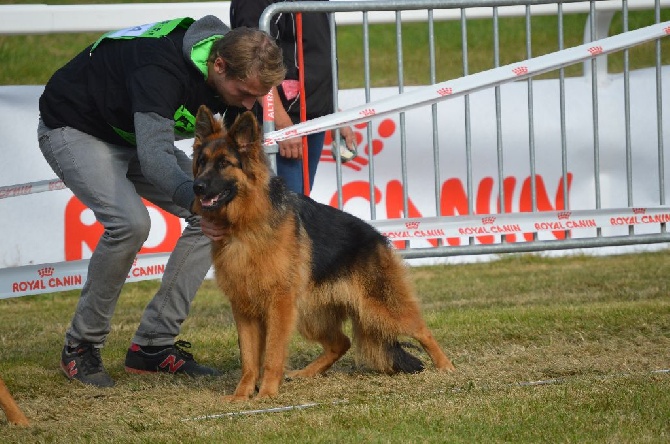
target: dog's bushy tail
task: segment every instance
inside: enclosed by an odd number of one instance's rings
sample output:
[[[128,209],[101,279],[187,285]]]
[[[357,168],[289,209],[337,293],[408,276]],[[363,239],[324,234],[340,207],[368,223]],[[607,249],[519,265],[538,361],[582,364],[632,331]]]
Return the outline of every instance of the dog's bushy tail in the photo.
[[[404,349],[405,346],[415,347],[411,344],[401,343],[396,341],[393,344],[387,345],[387,349],[392,359],[392,368],[394,372],[411,373],[418,373],[424,370],[424,365],[421,360]]]
[[[417,373],[424,370],[424,363],[417,357],[406,350],[407,347],[415,347],[411,344],[405,343],[401,343],[395,338],[385,338],[380,334],[369,332],[365,332],[354,323],[354,342],[355,346],[357,363],[374,370],[388,374],[399,373]]]

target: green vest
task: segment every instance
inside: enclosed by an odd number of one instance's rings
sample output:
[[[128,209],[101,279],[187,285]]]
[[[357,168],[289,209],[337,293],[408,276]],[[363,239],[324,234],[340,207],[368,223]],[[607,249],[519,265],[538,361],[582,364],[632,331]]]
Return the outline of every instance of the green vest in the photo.
[[[90,51],[91,55],[95,49],[106,39],[114,39],[125,40],[137,38],[157,38],[166,36],[178,28],[187,28],[196,20],[186,17],[142,25],[115,31],[108,32],[100,37],[92,46]],[[182,105],[176,110],[173,118],[175,123],[175,134],[188,138],[194,136],[195,124],[195,116]],[[194,45],[191,53],[191,57],[195,65],[203,74],[207,79],[207,59],[212,45],[215,40],[222,36],[216,35]],[[135,134],[112,126],[115,132],[125,140],[133,145],[136,145],[136,138]]]

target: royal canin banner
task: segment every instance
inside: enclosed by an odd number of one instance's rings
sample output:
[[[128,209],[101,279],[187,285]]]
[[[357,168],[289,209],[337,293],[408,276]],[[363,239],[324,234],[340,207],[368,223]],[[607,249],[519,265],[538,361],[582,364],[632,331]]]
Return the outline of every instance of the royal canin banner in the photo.
[[[635,208],[629,208],[623,76],[619,75],[598,75],[599,165],[595,168],[591,78],[568,78],[565,82],[566,172],[564,176],[558,80],[533,80],[533,141],[535,153],[534,177],[529,159],[529,118],[527,82],[513,82],[500,86],[502,158],[498,159],[497,115],[493,88],[470,94],[470,135],[465,134],[464,97],[455,97],[436,103],[437,126],[434,133],[431,105],[405,111],[402,117],[390,114],[353,125],[358,142],[359,157],[342,165],[342,209],[371,222],[400,248],[431,247],[439,242],[447,246],[467,245],[472,237],[479,244],[499,243],[504,234],[506,242],[532,241],[535,232],[540,240],[564,239],[568,230],[571,237],[594,237],[599,228],[604,236],[627,234],[631,225],[637,233],[659,233],[659,224],[670,220],[670,210],[659,205],[658,125],[656,121],[656,80],[654,68],[630,72],[630,120],[632,200]],[[37,102],[42,86],[4,86],[0,88],[0,129],[3,157],[0,174],[0,298],[80,288],[86,277],[86,263],[103,231],[91,212],[59,182],[41,155],[36,138]],[[183,228],[183,222],[146,202],[152,221],[152,230],[128,277],[128,281],[160,277],[167,258]],[[336,164],[330,149],[331,138],[328,134],[311,197],[318,201],[338,206]],[[341,90],[338,104],[345,110],[365,102],[365,90]],[[398,94],[395,88],[376,88],[371,90],[371,101],[390,100]],[[662,67],[662,90],[670,91],[670,68]],[[439,171],[436,176],[433,134],[437,134]],[[670,141],[670,125],[664,122],[662,138]],[[662,95],[662,109],[670,109],[669,94]],[[595,170],[601,193],[597,209]],[[670,156],[665,156],[664,171],[670,171]],[[178,145],[190,154],[189,140]],[[468,155],[465,143],[469,136],[472,146]],[[498,177],[499,165],[504,166],[502,182]],[[467,158],[472,160],[469,185]],[[536,194],[537,208],[533,208],[531,195]],[[500,187],[504,190],[504,202],[500,203]],[[474,214],[468,214],[470,200]],[[670,192],[667,179],[665,194]]]

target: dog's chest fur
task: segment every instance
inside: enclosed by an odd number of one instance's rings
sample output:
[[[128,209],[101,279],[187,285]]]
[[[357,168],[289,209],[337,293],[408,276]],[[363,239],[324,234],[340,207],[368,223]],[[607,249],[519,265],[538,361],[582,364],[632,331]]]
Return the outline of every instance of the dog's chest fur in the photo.
[[[296,230],[294,217],[290,217],[283,220],[279,226],[273,227],[266,226],[261,228],[257,227],[254,231],[244,231],[224,242],[213,243],[213,261],[215,266],[217,282],[230,301],[239,308],[252,314],[258,314],[265,310],[272,297],[288,297],[295,298],[304,293],[310,276],[310,258],[309,243],[299,239],[307,236],[303,230]],[[276,276],[282,276],[279,281]]]

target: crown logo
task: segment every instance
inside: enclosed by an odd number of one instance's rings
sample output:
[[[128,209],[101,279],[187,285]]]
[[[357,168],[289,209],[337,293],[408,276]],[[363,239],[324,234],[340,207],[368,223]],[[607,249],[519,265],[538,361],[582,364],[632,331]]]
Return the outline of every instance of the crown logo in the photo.
[[[496,217],[494,216],[490,216],[482,218],[482,223],[485,225],[489,225],[494,223],[496,219]]]
[[[376,114],[376,111],[373,109],[368,109],[370,108],[363,110],[360,113],[361,115],[366,116],[372,116]]]
[[[49,267],[45,267],[38,270],[38,273],[41,278],[52,276],[55,270],[54,267],[47,266]]]
[[[521,66],[517,67],[512,70],[515,75],[520,76],[518,75],[523,75],[528,73],[528,68],[525,66]]]
[[[634,208],[632,209],[634,214],[645,214],[646,212],[646,208]]]
[[[420,224],[420,222],[414,221],[412,222],[406,222],[405,224],[406,228],[411,229],[418,229]]]
[[[602,53],[603,51],[603,50],[602,46],[596,46],[588,48],[588,52],[592,54],[593,55],[597,55]]]
[[[452,94],[453,93],[453,89],[450,87],[444,87],[446,88],[441,88],[437,90],[437,93],[441,96],[447,96]]]
[[[559,212],[558,215],[558,219],[561,220],[566,220],[570,218],[572,212],[566,211],[562,212]]]

